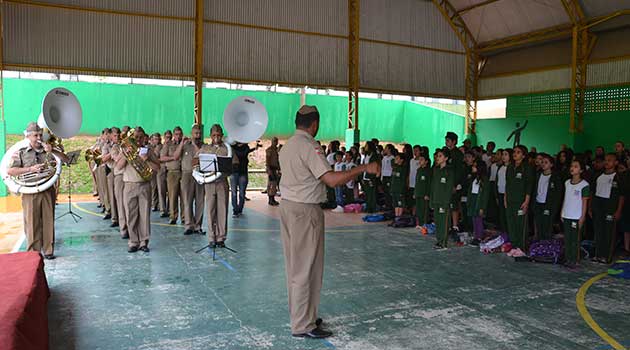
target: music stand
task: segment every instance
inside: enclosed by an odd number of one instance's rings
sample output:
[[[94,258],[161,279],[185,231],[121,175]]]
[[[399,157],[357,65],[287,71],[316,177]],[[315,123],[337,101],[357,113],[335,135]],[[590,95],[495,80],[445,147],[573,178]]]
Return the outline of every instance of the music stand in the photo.
[[[76,150],[78,151],[73,151],[66,154],[68,160],[65,164],[68,168],[67,186],[68,190],[68,211],[54,219],[57,220],[69,214],[77,224],[79,219],[83,218],[81,216],[72,211],[72,203],[71,196],[72,192],[71,167],[72,164],[76,164],[81,152],[80,150]]]
[[[225,176],[232,171],[232,158],[230,157],[217,156],[213,154],[211,155],[205,154],[205,156],[210,156],[206,159],[203,159],[204,154],[200,154],[200,172],[207,172],[211,171],[218,172],[222,172]],[[213,262],[216,258],[216,243],[212,248],[212,254]],[[209,244],[195,251],[195,253],[199,253],[205,249],[210,247],[210,242]],[[224,244],[224,246],[222,247],[234,253],[238,252]]]

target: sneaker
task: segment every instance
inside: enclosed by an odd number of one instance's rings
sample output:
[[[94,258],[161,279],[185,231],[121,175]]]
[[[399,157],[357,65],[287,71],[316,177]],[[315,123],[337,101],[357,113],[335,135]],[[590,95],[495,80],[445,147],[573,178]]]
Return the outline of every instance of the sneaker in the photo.
[[[342,213],[344,212],[344,208],[343,207],[338,205],[335,209],[332,210],[332,212],[337,213]]]
[[[448,248],[446,247],[445,247],[439,244],[437,244],[433,246],[433,249],[436,250],[445,250]]]
[[[316,339],[326,338],[332,336],[332,332],[317,327],[309,332],[297,334],[292,334],[293,337],[311,338]]]

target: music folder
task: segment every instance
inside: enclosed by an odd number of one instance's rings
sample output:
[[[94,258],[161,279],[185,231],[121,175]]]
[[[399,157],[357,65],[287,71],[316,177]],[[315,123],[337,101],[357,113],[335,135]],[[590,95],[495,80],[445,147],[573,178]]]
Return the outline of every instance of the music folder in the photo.
[[[216,154],[199,154],[199,166],[200,172],[225,172],[229,173],[232,169],[232,158],[230,157],[217,156]]]

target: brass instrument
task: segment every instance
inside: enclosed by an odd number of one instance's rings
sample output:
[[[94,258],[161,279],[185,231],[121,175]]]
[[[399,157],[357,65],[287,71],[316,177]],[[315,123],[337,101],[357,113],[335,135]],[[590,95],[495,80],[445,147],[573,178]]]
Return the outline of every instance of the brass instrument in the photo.
[[[87,149],[85,152],[85,160],[88,162],[94,162],[99,167],[102,163],[102,158],[101,160],[102,155],[100,150],[98,149]]]
[[[148,165],[146,161],[139,157],[139,151],[137,142],[134,136],[135,131],[134,127],[125,134],[123,134],[120,141],[121,151],[123,155],[143,180],[148,181],[151,179],[153,173],[153,169]]]

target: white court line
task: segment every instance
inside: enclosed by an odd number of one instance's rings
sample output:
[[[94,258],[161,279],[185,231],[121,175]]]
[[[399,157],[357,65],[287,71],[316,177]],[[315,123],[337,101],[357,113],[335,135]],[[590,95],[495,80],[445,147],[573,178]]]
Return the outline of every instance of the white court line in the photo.
[[[14,253],[18,251],[23,243],[25,239],[25,234],[23,231],[22,233],[18,239],[16,243],[11,251],[11,253]]]

